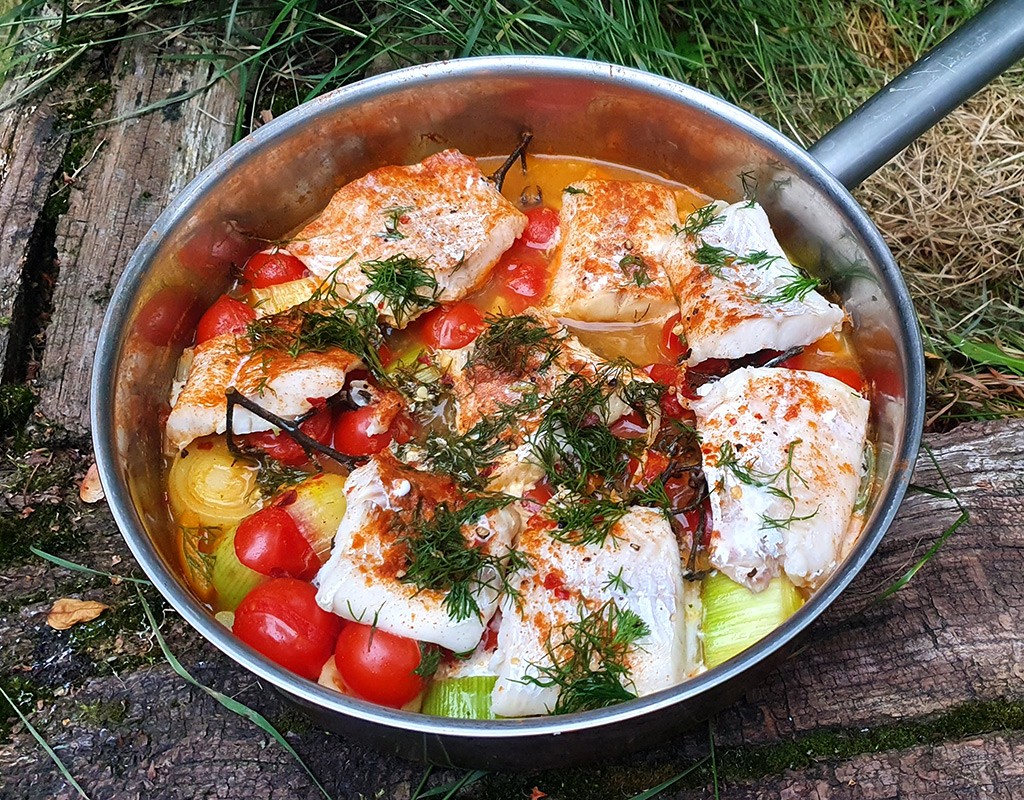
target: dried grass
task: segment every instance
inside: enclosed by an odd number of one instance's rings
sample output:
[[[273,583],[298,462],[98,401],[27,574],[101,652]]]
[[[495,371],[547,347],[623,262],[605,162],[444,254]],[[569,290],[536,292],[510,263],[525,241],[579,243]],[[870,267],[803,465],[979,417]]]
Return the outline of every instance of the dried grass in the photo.
[[[1024,416],[1024,376],[966,358],[956,336],[977,344],[995,343],[1010,353],[1024,341],[1024,69],[1016,69],[989,86],[940,123],[869,180],[856,193],[885,236],[906,277],[925,331],[929,385],[929,426],[945,428],[959,419],[1009,415]],[[850,35],[860,51],[873,54],[887,73],[894,74],[913,56],[911,48],[893,39],[893,28],[878,13],[862,12],[852,18]]]

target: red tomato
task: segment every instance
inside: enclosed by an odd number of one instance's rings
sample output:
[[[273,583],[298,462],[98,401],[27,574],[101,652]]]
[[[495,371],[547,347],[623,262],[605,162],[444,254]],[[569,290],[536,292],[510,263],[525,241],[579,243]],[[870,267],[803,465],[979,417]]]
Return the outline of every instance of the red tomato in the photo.
[[[399,708],[415,698],[425,687],[425,679],[413,671],[420,666],[422,656],[419,643],[415,640],[387,633],[367,625],[351,623],[344,627],[338,639],[335,652],[337,668],[347,686],[360,698],[389,707]]]
[[[677,363],[686,352],[687,348],[679,336],[674,331],[675,326],[679,324],[681,319],[680,314],[675,314],[664,323],[659,344],[659,350],[663,357],[671,363]]]
[[[319,560],[291,516],[280,506],[269,506],[242,520],[236,530],[234,544],[236,555],[241,563],[259,573],[273,577],[289,577],[310,580],[315,576],[320,566]]]
[[[297,579],[281,577],[269,580],[250,591],[236,609],[233,630],[241,640],[280,665],[310,680],[316,680],[329,657],[342,627],[342,619],[320,608],[315,601],[316,590],[311,584]]]
[[[552,498],[554,494],[546,477],[532,488],[523,494],[523,499],[531,502],[539,508],[544,505]]]
[[[667,388],[661,398],[660,403],[662,412],[665,416],[675,419],[681,419],[685,414],[685,410],[680,401],[681,393],[679,388],[685,384],[684,377],[685,371],[680,368],[665,364],[652,364],[645,368],[648,375],[656,382]]]
[[[251,322],[256,318],[255,311],[245,303],[223,295],[206,311],[200,319],[196,329],[196,343],[198,344],[223,334],[230,333],[243,333]]]
[[[527,225],[521,237],[520,241],[528,247],[540,249],[548,249],[559,227],[559,212],[549,207],[538,206],[523,211],[527,217]]]
[[[289,254],[280,251],[272,253],[259,252],[252,255],[244,265],[241,278],[255,288],[263,288],[300,279],[308,274],[304,264],[297,258]]]
[[[852,367],[834,363],[830,363],[819,358],[803,354],[799,354],[781,363],[780,366],[784,368],[813,371],[830,376],[842,382],[858,392],[863,392],[865,385],[864,379],[858,371]]]
[[[456,349],[466,346],[476,339],[484,327],[483,316],[479,309],[467,302],[461,302],[450,305],[443,305],[424,316],[423,338],[426,344],[434,349]]]
[[[610,424],[609,431],[618,438],[633,439],[642,437],[646,435],[648,431],[648,425],[645,424],[640,414],[635,411],[631,411]]]
[[[354,410],[346,411],[339,414],[334,426],[334,448],[345,455],[354,456],[368,456],[378,453],[389,445],[393,437],[391,429],[380,433],[373,434],[366,432],[375,415],[375,407],[365,406]]]
[[[262,431],[255,433],[247,434],[239,437],[246,445],[262,451],[286,466],[302,466],[310,461],[301,445],[288,434],[283,431]],[[331,443],[333,427],[333,417],[330,409],[324,408],[299,426],[301,431],[322,444],[327,445]]]
[[[571,598],[571,592],[565,587],[563,579],[561,575],[555,572],[550,572],[545,575],[543,582],[543,586],[550,591],[556,599],[563,600],[567,600]]]
[[[548,266],[542,256],[535,251],[521,246],[514,246],[501,257],[493,271],[494,279],[502,297],[508,301],[512,312],[519,313],[537,302],[546,293],[548,281]]]
[[[678,510],[691,505],[695,497],[695,491],[688,477],[685,476],[681,477],[673,477],[666,480],[664,485],[666,494],[670,502],[671,508]]]
[[[135,323],[135,331],[153,346],[177,346],[187,344],[202,313],[202,305],[198,296],[189,288],[171,286],[158,290],[145,304],[140,311]]]

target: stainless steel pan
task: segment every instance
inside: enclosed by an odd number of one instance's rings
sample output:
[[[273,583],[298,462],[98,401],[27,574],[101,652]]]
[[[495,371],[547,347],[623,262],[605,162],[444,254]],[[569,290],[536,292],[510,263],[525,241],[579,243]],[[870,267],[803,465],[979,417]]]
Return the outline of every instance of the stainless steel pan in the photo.
[[[379,76],[323,96],[265,125],[219,158],[174,200],[136,250],[116,288],[100,336],[92,390],[92,426],[100,475],[115,517],[139,563],[177,610],[209,640],[247,669],[278,688],[327,728],[405,755],[439,763],[491,768],[562,766],[648,745],[708,716],[735,699],[794,650],[798,637],[853,579],[880,542],[904,494],[918,448],[924,409],[922,342],[907,289],[878,230],[847,191],[1024,53],[1024,0],[1000,0],[915,65],[807,152],[748,113],[694,88],[630,69],[575,60],[538,57],[496,57],[429,64]],[[605,710],[560,717],[491,721],[460,721],[394,711],[342,696],[284,671],[235,639],[183,585],[171,546],[163,484],[159,426],[176,362],[197,313],[228,285],[228,266],[316,214],[339,186],[381,165],[413,162],[447,146],[478,156],[505,154],[526,128],[535,134],[533,150],[619,162],[683,180],[719,197],[736,199],[753,185],[781,240],[797,261],[829,279],[854,321],[854,336],[874,391],[872,421],[880,465],[863,535],[836,574],[784,626],[728,663],[682,685]]]

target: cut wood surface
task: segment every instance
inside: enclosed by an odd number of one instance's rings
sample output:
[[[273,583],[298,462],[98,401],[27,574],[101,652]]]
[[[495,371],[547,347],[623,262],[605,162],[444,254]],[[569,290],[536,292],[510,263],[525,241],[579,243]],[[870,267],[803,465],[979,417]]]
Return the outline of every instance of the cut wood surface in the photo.
[[[919,558],[959,515],[955,501],[912,490],[879,550],[847,593],[819,621],[808,647],[712,722],[723,798],[959,798],[1024,796],[1024,684],[1022,668],[1024,585],[1019,576],[1024,546],[1024,421],[965,425],[949,434],[928,436],[914,483],[945,493],[944,476],[971,517],[902,591],[857,616],[850,616]],[[132,585],[81,575],[31,557],[6,570],[7,613],[0,613],[1,662],[36,687],[25,710],[92,798],[320,797],[300,766],[262,731],[176,677],[153,647]],[[163,629],[173,651],[201,682],[257,708],[281,728],[331,794],[337,797],[410,797],[425,769],[312,727],[267,688],[215,651],[169,610]],[[488,775],[458,795],[465,798],[525,797],[535,785],[554,798],[628,798],[707,757],[709,729],[702,727],[645,753],[612,755],[601,766],[556,772]],[[0,748],[0,797],[73,797],[73,793],[24,727],[17,722]],[[133,564],[106,510],[74,507],[88,538],[72,560],[100,569],[127,573]],[[53,598],[73,595],[106,603],[112,611],[76,631],[56,632],[44,625]],[[684,799],[710,796],[707,760],[696,773],[658,797]],[[441,769],[431,776],[431,785],[457,780],[465,773]]]
[[[115,92],[111,106],[97,113],[97,119],[121,120],[95,129],[85,149],[88,161],[70,187],[69,207],[56,226],[56,246],[58,266],[51,323],[48,328],[39,381],[41,412],[77,432],[89,430],[88,391],[98,332],[110,293],[135,248],[168,201],[197,173],[230,145],[238,94],[232,82],[222,79],[206,90],[218,68],[209,61],[154,59],[152,50],[129,41],[115,59],[120,71],[113,79]],[[134,116],[146,107],[180,97],[184,98],[141,116]]]

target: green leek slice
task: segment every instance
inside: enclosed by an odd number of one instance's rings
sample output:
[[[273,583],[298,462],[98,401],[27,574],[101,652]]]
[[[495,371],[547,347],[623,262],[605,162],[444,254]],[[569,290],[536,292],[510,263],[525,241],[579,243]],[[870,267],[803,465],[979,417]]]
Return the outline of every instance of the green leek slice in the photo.
[[[704,661],[708,669],[721,664],[767,635],[792,615],[803,603],[803,599],[789,579],[782,575],[772,579],[764,590],[756,593],[719,572],[705,578],[702,593],[702,620]]]
[[[234,547],[235,529],[222,536],[215,551],[215,559],[211,576],[211,582],[216,593],[216,606],[219,610],[233,612],[245,596],[254,588],[268,578],[244,565],[238,559]]]
[[[496,676],[484,675],[440,680],[433,682],[428,689],[422,705],[422,713],[454,718],[471,719],[495,719],[491,707],[491,692],[497,680]]]

